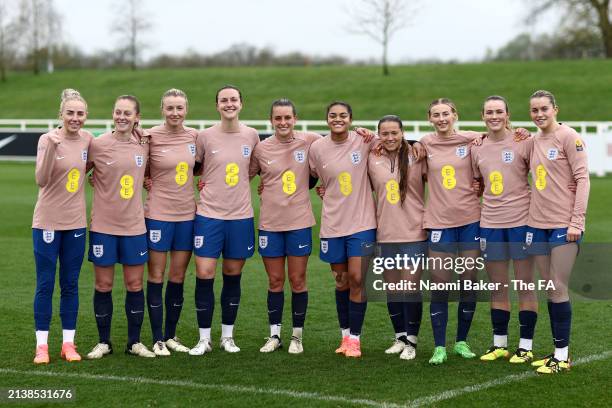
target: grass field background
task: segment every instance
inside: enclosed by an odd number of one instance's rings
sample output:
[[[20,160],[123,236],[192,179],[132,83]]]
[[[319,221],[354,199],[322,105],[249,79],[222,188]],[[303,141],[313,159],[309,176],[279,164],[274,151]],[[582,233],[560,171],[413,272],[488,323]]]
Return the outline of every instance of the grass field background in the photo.
[[[214,102],[215,91],[223,85],[230,83],[241,87],[245,100],[244,109],[241,115],[242,119],[266,119],[272,101],[280,97],[289,97],[297,104],[300,118],[309,120],[324,119],[324,107],[334,99],[344,99],[353,105],[356,120],[372,120],[391,113],[396,114],[407,120],[426,120],[427,105],[436,97],[449,97],[457,103],[462,120],[479,120],[482,103],[487,96],[497,94],[507,97],[512,111],[512,120],[528,120],[528,98],[536,89],[547,89],[556,95],[560,108],[559,118],[565,121],[595,121],[610,120],[610,102],[612,95],[612,60],[593,60],[589,61],[506,62],[481,64],[452,64],[401,66],[393,67],[391,77],[381,76],[379,67],[320,67],[220,68],[126,71],[122,70],[59,71],[51,75],[42,74],[36,77],[28,73],[12,74],[7,83],[0,83],[0,118],[18,119],[25,118],[47,119],[56,117],[61,89],[69,87],[78,89],[88,101],[90,118],[110,119],[114,99],[121,94],[133,94],[141,98],[143,118],[148,119],[158,118],[160,97],[165,90],[174,87],[184,89],[190,98],[190,119],[213,119],[217,117]]]
[[[13,371],[1,371],[0,387],[41,388],[76,388],[78,406],[213,406],[383,406],[387,404],[418,405],[447,391],[532,372],[531,368],[500,361],[487,364],[476,360],[466,361],[451,355],[447,364],[434,368],[427,363],[433,347],[428,308],[425,304],[417,359],[409,363],[383,353],[394,337],[384,303],[369,303],[362,343],[364,355],[361,360],[349,360],[332,353],[339,341],[334,299],[334,284],[327,265],[319,261],[317,250],[310,258],[308,277],[310,300],[304,336],[305,354],[291,357],[285,349],[265,356],[258,351],[268,333],[266,302],[267,278],[258,254],[247,262],[243,279],[243,294],[235,332],[236,343],[243,349],[238,355],[219,352],[220,308],[217,303],[213,325],[214,352],[201,358],[178,354],[167,358],[141,359],[123,354],[126,337],[126,326],[123,308],[124,294],[121,272],[116,273],[112,337],[116,354],[100,360],[69,364],[59,359],[61,332],[59,320],[59,287],[54,296],[54,315],[50,336],[51,365],[40,367],[32,365],[34,345],[32,302],[35,284],[30,225],[37,192],[34,180],[34,166],[30,163],[0,163],[0,195],[2,199],[0,218],[0,243],[4,255],[1,263],[0,330],[4,340],[0,349],[0,369]],[[434,406],[503,406],[609,406],[612,377],[612,359],[608,358],[575,367],[570,373],[558,376],[532,377],[437,402]],[[610,352],[612,301],[574,303],[574,324],[572,332],[573,359]],[[608,206],[612,199],[612,178],[592,178],[586,238],[590,242],[612,242],[612,217]],[[80,282],[80,310],[77,335],[79,350],[85,354],[98,341],[92,304],[93,272],[90,262],[84,261]],[[198,335],[193,301],[194,275],[193,260],[187,272],[184,309],[177,333],[188,345],[195,345]],[[474,350],[481,354],[491,343],[488,303],[479,303],[469,340]],[[547,313],[540,313],[534,346],[535,355],[551,352],[551,340]],[[112,376],[176,381],[172,386],[86,377],[92,375]],[[290,291],[286,289],[283,337],[287,342],[290,335]],[[452,348],[456,324],[455,304],[450,304],[448,340]],[[510,347],[515,348],[519,337],[516,308],[510,326]],[[146,315],[142,333],[143,343],[150,344],[151,336]],[[185,386],[186,382],[212,385],[208,390]],[[273,394],[273,389],[312,394]],[[312,197],[318,221],[321,201]],[[216,292],[219,300],[220,279],[217,279]]]

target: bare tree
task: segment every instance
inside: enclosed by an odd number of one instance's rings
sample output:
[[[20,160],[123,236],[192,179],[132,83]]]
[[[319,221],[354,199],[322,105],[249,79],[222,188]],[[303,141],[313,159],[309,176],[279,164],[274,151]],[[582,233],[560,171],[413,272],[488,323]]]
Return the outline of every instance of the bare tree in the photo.
[[[18,30],[22,42],[23,48],[26,58],[30,59],[33,73],[39,75],[44,56],[52,55],[51,49],[59,36],[60,28],[60,19],[56,11],[52,0],[21,0],[19,9]]]
[[[407,26],[411,12],[415,9],[409,9],[409,3],[415,3],[414,0],[354,0],[352,11],[349,14],[352,20],[350,26],[347,27],[347,31],[354,34],[365,35],[375,41],[382,46],[382,65],[383,75],[389,75],[388,60],[388,46],[390,41],[397,32]]]
[[[529,0],[528,19],[529,22],[535,22],[547,11],[555,8],[564,12],[564,16],[562,20],[570,23],[583,25],[587,28],[596,26],[599,30],[604,47],[606,58],[612,58],[612,9],[610,5],[610,0]]]
[[[12,50],[8,45],[12,43],[9,38],[9,34],[11,31],[11,24],[9,20],[9,13],[8,4],[4,2],[0,2],[0,82],[6,82],[6,72],[8,68],[8,62],[11,58]]]
[[[117,20],[112,24],[112,29],[120,38],[121,44],[126,44],[119,47],[120,51],[127,55],[131,69],[136,71],[143,49],[147,46],[142,40],[143,35],[153,27],[147,15],[143,11],[143,4],[142,0],[127,0],[118,7]]]

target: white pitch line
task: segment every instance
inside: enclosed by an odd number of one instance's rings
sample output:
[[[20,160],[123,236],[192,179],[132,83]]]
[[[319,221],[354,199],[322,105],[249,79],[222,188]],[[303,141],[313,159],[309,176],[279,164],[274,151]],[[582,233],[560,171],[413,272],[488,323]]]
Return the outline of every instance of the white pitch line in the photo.
[[[428,396],[415,399],[406,403],[407,407],[419,407],[433,404],[438,402],[455,398],[465,394],[481,391],[490,388],[535,377],[537,374],[533,371],[527,371],[522,373],[510,375],[494,380],[482,383],[454,389]],[[612,349],[599,354],[582,357],[575,360],[572,364],[572,366],[587,364],[594,361],[603,360],[612,357]]]
[[[181,387],[195,389],[218,390],[226,392],[279,396],[283,396],[298,399],[302,399],[349,404],[381,408],[401,408],[404,406],[397,404],[365,399],[353,399],[340,396],[329,395],[313,392],[306,392],[278,389],[247,386],[220,384],[206,384],[189,381],[164,380],[142,377],[126,377],[106,375],[100,375],[81,373],[69,373],[49,371],[19,370],[0,368],[0,373],[50,377],[84,379],[145,384]]]

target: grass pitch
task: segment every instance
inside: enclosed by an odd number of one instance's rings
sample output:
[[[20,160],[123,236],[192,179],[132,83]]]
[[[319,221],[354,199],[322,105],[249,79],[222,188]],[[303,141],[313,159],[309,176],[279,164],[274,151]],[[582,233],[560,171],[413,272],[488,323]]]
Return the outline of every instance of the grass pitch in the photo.
[[[1,264],[0,329],[4,340],[0,349],[0,388],[75,388],[78,406],[182,406],[199,404],[205,406],[381,406],[409,405],[507,407],[544,405],[569,406],[609,406],[609,386],[612,382],[612,329],[609,318],[612,302],[575,302],[572,336],[572,357],[582,362],[565,375],[536,377],[531,368],[498,361],[488,364],[475,360],[467,361],[451,355],[447,364],[435,368],[427,364],[433,345],[427,304],[425,306],[416,361],[406,362],[384,354],[394,336],[384,303],[369,303],[362,343],[364,357],[359,360],[349,360],[332,353],[339,341],[334,299],[334,284],[327,265],[320,261],[316,252],[310,258],[308,277],[310,300],[304,335],[305,354],[290,356],[285,348],[266,356],[258,351],[268,333],[266,302],[267,279],[260,259],[257,255],[247,262],[243,279],[243,295],[234,338],[243,351],[237,354],[219,352],[220,308],[217,304],[213,326],[213,353],[200,357],[174,355],[167,358],[143,359],[122,354],[127,332],[123,309],[124,293],[121,274],[117,272],[114,292],[114,315],[112,332],[115,354],[98,361],[85,361],[70,364],[60,360],[61,330],[59,319],[59,286],[54,296],[54,314],[49,341],[52,362],[46,367],[33,366],[34,337],[32,302],[35,284],[30,225],[37,192],[33,164],[1,163],[0,168],[0,193],[2,200],[0,219],[0,241],[4,256]],[[612,197],[612,178],[593,178],[586,237],[589,242],[611,242],[612,217],[606,206]],[[76,340],[81,353],[86,353],[98,341],[92,304],[93,272],[90,262],[84,261],[80,282],[80,310]],[[194,268],[193,261],[187,272],[184,309],[177,332],[187,345],[194,345],[198,338],[193,300]],[[475,352],[483,353],[492,341],[487,303],[479,303],[469,340]],[[551,351],[551,340],[547,313],[540,312],[533,352],[539,357]],[[290,291],[286,289],[283,339],[288,342],[290,334]],[[453,344],[456,321],[455,304],[450,304],[448,337],[449,351]],[[516,347],[519,338],[516,308],[510,326],[510,348]],[[148,344],[152,340],[146,316],[141,339]],[[313,197],[317,220],[320,210],[319,199]],[[582,361],[596,355],[596,361]]]

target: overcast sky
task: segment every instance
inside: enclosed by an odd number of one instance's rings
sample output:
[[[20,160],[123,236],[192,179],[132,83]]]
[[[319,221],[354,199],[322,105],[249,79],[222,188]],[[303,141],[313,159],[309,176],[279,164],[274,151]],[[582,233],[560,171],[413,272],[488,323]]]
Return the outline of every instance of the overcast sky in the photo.
[[[179,54],[188,49],[207,54],[223,50],[235,43],[245,42],[260,47],[270,46],[278,53],[297,51],[313,55],[339,54],[354,59],[379,58],[379,46],[368,38],[347,33],[346,27],[351,23],[347,10],[353,2],[349,0],[176,0],[143,0],[142,16],[147,16],[153,26],[144,39],[151,45],[144,54],[145,58],[162,53]],[[390,46],[389,56],[392,63],[429,58],[466,61],[483,58],[487,48],[497,49],[519,33],[527,30],[541,32],[551,30],[553,21],[540,23],[538,27],[524,25],[525,0],[420,0],[418,8],[405,29],[397,33]],[[79,1],[71,0],[55,0],[56,6],[62,17],[63,39],[76,45],[86,52],[115,48],[119,43],[118,38],[113,36],[110,28],[117,15],[126,11],[125,3],[118,0]]]

